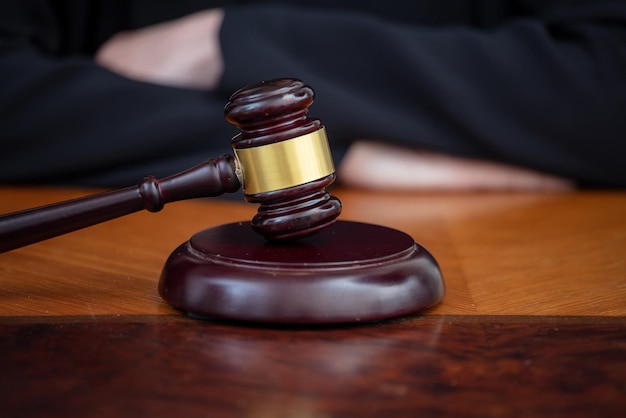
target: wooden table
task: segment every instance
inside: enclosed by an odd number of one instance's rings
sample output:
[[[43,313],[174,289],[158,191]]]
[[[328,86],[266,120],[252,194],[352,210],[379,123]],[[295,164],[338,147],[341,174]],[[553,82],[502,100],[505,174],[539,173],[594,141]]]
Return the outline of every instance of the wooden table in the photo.
[[[346,326],[266,326],[191,319],[163,303],[156,291],[162,265],[172,250],[202,228],[251,218],[257,207],[235,199],[217,199],[172,203],[158,214],[138,213],[0,255],[0,415],[8,417],[140,417],[402,417],[406,416],[505,417],[622,417],[626,407],[626,192],[590,192],[556,194],[376,194],[346,190],[333,191],[345,204],[341,218],[385,225],[407,232],[439,260],[448,290],[442,303],[423,314],[375,323]],[[93,190],[4,187],[0,189],[0,212],[4,213],[87,194]]]

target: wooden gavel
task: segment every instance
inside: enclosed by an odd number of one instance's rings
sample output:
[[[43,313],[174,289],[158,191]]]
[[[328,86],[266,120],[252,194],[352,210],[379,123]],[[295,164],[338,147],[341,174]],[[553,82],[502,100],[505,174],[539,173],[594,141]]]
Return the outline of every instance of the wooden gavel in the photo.
[[[297,79],[279,79],[260,83],[243,88],[234,93],[225,107],[225,118],[241,130],[232,140],[235,157],[224,155],[172,176],[159,180],[151,176],[144,179],[136,186],[84,197],[0,216],[0,252],[4,252],[146,209],[152,212],[160,211],[166,203],[187,199],[216,196],[237,191],[243,186],[245,200],[261,204],[251,223],[253,229],[269,240],[286,240],[306,237],[335,222],[341,211],[341,202],[324,189],[335,181],[335,171],[324,127],[318,119],[307,116],[308,109],[314,99],[314,91]]]

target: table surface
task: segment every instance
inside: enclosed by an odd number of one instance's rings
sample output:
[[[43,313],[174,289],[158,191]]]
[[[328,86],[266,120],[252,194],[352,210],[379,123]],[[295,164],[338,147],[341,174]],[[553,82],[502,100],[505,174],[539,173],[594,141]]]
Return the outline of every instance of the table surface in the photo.
[[[257,207],[232,197],[171,203],[160,213],[140,212],[0,255],[0,399],[5,417],[117,416],[268,417],[494,416],[621,417],[626,405],[626,192],[586,191],[567,193],[380,193],[335,189],[345,208],[340,219],[380,224],[406,232],[435,256],[441,266],[447,290],[443,302],[421,314],[374,323],[334,326],[274,326],[192,319],[167,305],[156,293],[160,272],[169,253],[196,232],[215,225],[251,219]],[[36,187],[0,187],[0,214],[90,194],[97,190]]]

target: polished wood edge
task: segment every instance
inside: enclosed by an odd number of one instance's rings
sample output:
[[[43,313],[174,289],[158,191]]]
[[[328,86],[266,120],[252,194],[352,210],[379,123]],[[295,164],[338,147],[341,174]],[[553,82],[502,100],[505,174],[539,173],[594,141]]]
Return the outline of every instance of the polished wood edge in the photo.
[[[25,324],[51,324],[99,322],[106,323],[124,323],[193,322],[255,328],[282,328],[293,329],[366,327],[404,325],[414,325],[420,322],[435,322],[444,321],[450,323],[500,323],[523,324],[584,324],[588,325],[597,324],[620,324],[626,326],[626,316],[546,316],[524,315],[455,315],[440,314],[424,315],[414,315],[377,321],[349,324],[322,324],[318,325],[304,324],[264,324],[260,323],[217,319],[202,319],[192,318],[182,313],[180,314],[156,314],[89,315],[35,316],[6,316],[0,317],[0,325]]]
[[[0,317],[0,326],[4,325],[19,324],[52,324],[75,323],[103,322],[118,323],[145,323],[168,322],[184,322],[195,321],[182,313],[180,314],[124,314],[80,315],[46,315],[40,316],[36,315],[32,316],[4,316]]]

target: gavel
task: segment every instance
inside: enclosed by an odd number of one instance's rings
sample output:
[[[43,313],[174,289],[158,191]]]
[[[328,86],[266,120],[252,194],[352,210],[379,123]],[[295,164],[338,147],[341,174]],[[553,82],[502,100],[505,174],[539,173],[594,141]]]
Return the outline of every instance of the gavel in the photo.
[[[163,300],[194,318],[276,323],[309,324],[347,323],[378,320],[418,312],[440,302],[446,289],[435,258],[408,234],[384,226],[336,219],[341,211],[341,202],[325,189],[335,181],[335,171],[324,127],[318,119],[306,115],[314,99],[314,91],[297,79],[278,79],[252,85],[236,91],[225,106],[225,118],[241,130],[231,141],[235,156],[224,155],[162,180],[147,177],[136,186],[0,216],[0,253],[141,210],[158,211],[167,203],[184,199],[217,196],[243,188],[245,200],[260,205],[250,224],[237,222],[216,226],[197,232],[175,249],[165,261],[159,280],[158,291]]]
[[[235,91],[225,107],[225,118],[241,130],[231,141],[235,156],[225,155],[212,159],[180,173],[159,180],[152,176],[144,178],[138,185],[0,216],[0,252],[4,252],[143,210],[158,212],[168,203],[192,198],[213,197],[237,191],[243,187],[244,197],[248,202],[260,204],[258,211],[251,221],[251,227],[269,241],[283,241],[307,237],[334,223],[341,211],[341,202],[325,189],[335,181],[335,170],[325,129],[320,120],[306,115],[314,99],[314,91],[298,79],[278,79],[258,83]]]

